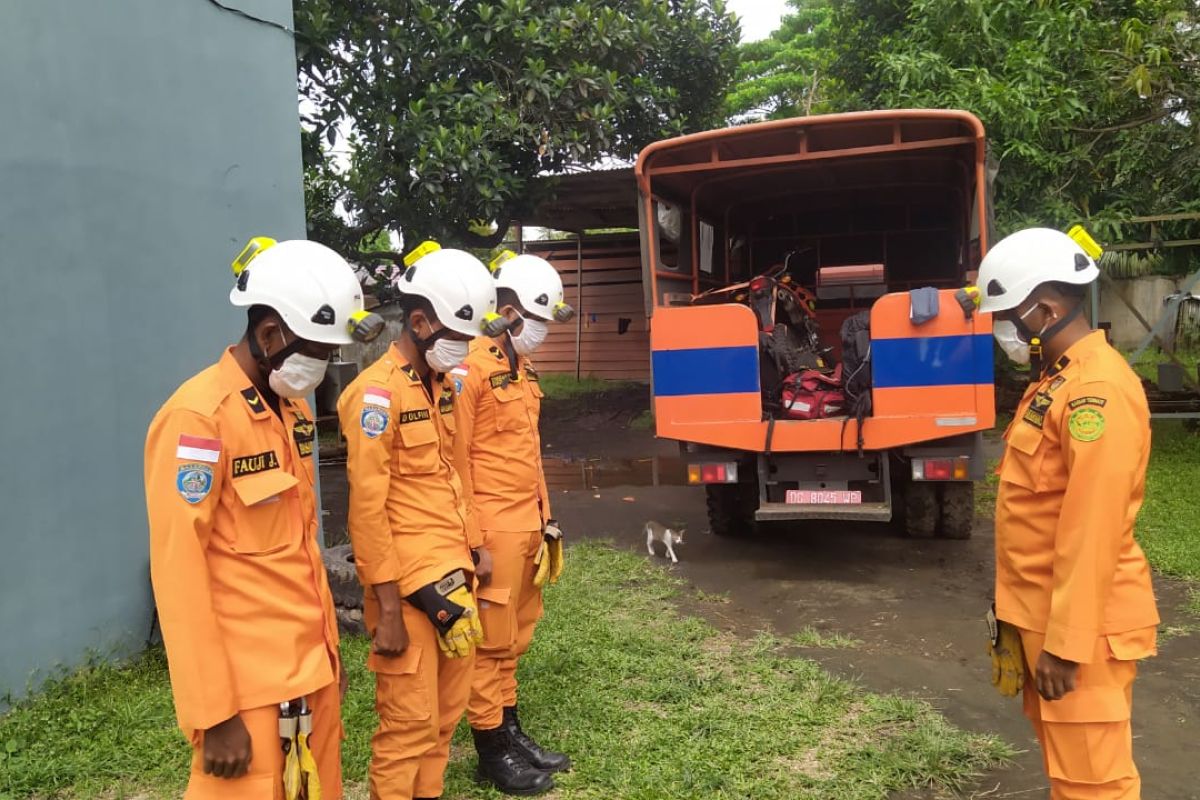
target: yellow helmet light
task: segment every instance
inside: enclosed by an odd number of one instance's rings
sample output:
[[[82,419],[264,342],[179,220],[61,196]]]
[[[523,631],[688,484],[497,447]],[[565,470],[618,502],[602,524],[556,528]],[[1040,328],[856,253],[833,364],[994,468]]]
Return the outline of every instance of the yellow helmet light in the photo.
[[[410,267],[425,256],[431,253],[442,249],[440,244],[435,241],[428,240],[423,242],[411,251],[404,257],[403,261],[405,268]]]
[[[1076,225],[1068,230],[1067,235],[1078,244],[1085,253],[1094,260],[1098,260],[1103,253],[1103,249],[1088,232],[1082,225]]]
[[[275,239],[263,236],[252,237],[231,263],[231,268],[234,276],[238,278],[254,258],[277,243]]]

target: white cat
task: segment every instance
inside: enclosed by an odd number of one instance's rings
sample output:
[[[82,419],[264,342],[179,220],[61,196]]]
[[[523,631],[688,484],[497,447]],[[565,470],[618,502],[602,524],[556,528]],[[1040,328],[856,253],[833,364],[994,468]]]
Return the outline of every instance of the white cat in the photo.
[[[656,555],[652,544],[656,541],[660,542],[665,546],[666,552],[673,564],[677,564],[678,560],[674,551],[673,547],[684,543],[684,530],[676,531],[654,521],[649,521],[645,524],[646,542],[648,551],[651,556]]]

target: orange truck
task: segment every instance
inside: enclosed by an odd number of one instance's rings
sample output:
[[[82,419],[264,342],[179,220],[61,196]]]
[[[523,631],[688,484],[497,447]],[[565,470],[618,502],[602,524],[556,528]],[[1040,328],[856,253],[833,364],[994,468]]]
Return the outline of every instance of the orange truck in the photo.
[[[734,127],[660,141],[643,150],[636,165],[642,256],[650,326],[653,406],[657,435],[680,442],[691,484],[705,484],[711,529],[717,535],[741,535],[766,522],[805,519],[899,521],[911,537],[969,538],[974,517],[974,481],[983,478],[982,433],[995,425],[992,322],[962,301],[959,289],[971,282],[991,238],[988,164],[984,128],[971,113],[951,110],[897,110],[808,117]],[[819,411],[798,414],[800,377],[815,377],[828,401]]]

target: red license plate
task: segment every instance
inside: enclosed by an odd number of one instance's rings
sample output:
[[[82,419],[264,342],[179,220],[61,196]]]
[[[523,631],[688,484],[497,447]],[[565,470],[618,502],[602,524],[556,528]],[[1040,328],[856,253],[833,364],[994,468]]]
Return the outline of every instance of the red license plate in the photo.
[[[822,490],[787,490],[786,495],[786,504],[804,504],[809,505],[828,504],[832,505],[839,504],[862,504],[862,491]]]

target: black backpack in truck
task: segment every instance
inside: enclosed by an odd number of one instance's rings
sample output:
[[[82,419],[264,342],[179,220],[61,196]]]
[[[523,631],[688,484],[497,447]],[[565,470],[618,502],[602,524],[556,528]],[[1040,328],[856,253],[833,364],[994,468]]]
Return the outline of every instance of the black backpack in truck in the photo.
[[[847,420],[854,418],[857,424],[857,447],[861,453],[863,446],[863,422],[871,414],[872,406],[871,396],[872,378],[870,324],[870,311],[862,311],[846,319],[841,328],[843,390],[846,402]],[[845,422],[842,440],[844,446]]]

